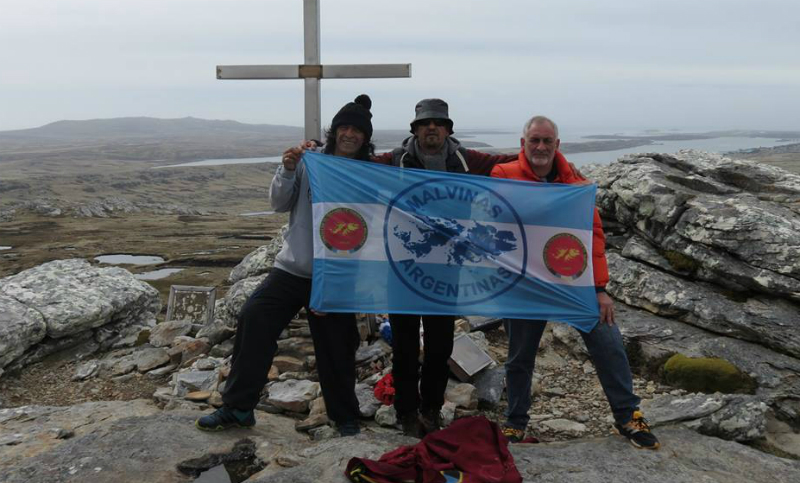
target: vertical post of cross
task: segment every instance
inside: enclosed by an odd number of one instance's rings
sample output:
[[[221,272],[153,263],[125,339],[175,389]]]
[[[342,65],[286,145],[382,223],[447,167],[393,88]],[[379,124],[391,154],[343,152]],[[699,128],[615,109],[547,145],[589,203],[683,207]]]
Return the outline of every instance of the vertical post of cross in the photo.
[[[321,69],[320,36],[320,13],[319,0],[304,0],[303,8],[304,28],[304,65],[309,66],[317,66]],[[305,139],[321,139],[321,93],[319,77],[305,77]]]

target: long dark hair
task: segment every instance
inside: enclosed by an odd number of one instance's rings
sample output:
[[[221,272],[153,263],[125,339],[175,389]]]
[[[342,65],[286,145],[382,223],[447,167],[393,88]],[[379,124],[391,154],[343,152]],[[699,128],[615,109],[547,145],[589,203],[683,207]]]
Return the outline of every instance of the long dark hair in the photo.
[[[325,140],[323,152],[325,154],[334,154],[336,146],[336,133],[331,129],[327,129],[325,132]],[[371,141],[364,143],[356,155],[354,159],[368,161],[374,156],[375,146]]]

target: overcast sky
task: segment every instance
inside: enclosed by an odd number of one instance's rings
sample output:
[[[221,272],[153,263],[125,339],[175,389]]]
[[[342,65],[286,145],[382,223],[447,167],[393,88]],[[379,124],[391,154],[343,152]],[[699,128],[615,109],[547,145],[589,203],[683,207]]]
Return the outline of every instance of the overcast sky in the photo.
[[[606,131],[652,128],[698,130],[739,128],[800,130],[800,2],[793,0],[401,0],[321,0],[322,63],[412,63],[412,79],[322,80],[323,122],[326,126],[339,107],[363,91],[372,97],[375,128],[407,128],[418,99],[438,96],[448,101],[457,128],[518,128],[532,114],[546,114],[568,129]],[[299,80],[224,81],[215,79],[216,64],[297,64],[303,61],[302,0],[0,0],[0,130],[36,127],[58,120],[137,116],[227,119],[250,123],[302,125],[303,82]]]

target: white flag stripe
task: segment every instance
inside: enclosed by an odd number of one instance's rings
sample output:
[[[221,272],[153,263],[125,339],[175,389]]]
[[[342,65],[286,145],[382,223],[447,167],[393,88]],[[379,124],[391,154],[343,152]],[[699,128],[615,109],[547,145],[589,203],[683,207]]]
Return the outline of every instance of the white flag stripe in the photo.
[[[387,262],[387,257],[383,229],[387,206],[380,204],[362,204],[325,202],[312,204],[315,222],[314,257],[320,259],[349,259]],[[561,285],[580,286],[594,286],[591,254],[592,230],[578,230],[569,228],[529,225],[523,225],[527,241],[528,253],[526,268],[526,276]],[[358,212],[364,219],[368,226],[368,234],[364,246],[353,253],[329,250],[324,244],[320,234],[319,224],[325,214],[336,208],[349,208]],[[544,262],[544,247],[553,236],[566,233],[572,235],[579,239],[586,249],[587,263],[586,269],[577,279],[569,280],[553,275],[547,268]],[[463,266],[490,268],[500,266],[513,273],[519,273],[521,269],[522,249],[521,240],[517,240],[517,248],[502,255],[491,261],[485,260],[478,262],[464,261]],[[446,264],[448,261],[444,250],[432,250],[427,256],[415,259],[417,263],[427,263]],[[404,253],[413,256],[403,245],[401,240],[394,236],[389,236],[390,252],[396,254]],[[497,223],[481,221],[482,224],[492,226],[499,230],[505,230],[519,234],[519,225],[508,223]],[[468,220],[452,220],[463,224]],[[393,219],[398,219],[398,213],[394,213]],[[412,219],[412,215],[407,216]]]

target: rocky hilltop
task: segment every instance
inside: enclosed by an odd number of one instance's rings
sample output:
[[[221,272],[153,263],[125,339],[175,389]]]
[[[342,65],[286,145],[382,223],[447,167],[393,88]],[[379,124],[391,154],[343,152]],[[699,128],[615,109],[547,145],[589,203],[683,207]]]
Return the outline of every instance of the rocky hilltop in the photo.
[[[534,388],[537,402],[532,409],[532,429],[547,443],[515,445],[510,449],[525,481],[650,481],[787,482],[800,480],[800,205],[800,176],[761,164],[692,151],[676,155],[644,154],[625,157],[610,165],[583,169],[598,185],[597,204],[604,221],[611,277],[607,291],[618,301],[618,319],[636,375],[635,382],[643,408],[664,446],[657,452],[636,451],[618,436],[608,436],[608,409],[579,336],[568,327],[553,323],[544,339]],[[251,482],[346,481],[342,472],[350,456],[375,458],[396,447],[416,442],[399,434],[392,409],[376,400],[371,388],[391,369],[390,347],[374,330],[374,320],[361,321],[363,343],[357,355],[363,431],[344,445],[328,425],[316,378],[312,345],[302,314],[283,335],[267,389],[259,407],[257,429],[206,435],[193,428],[194,419],[217,403],[227,374],[237,311],[270,267],[281,242],[280,236],[249,255],[230,274],[231,290],[217,303],[213,320],[206,324],[175,320],[154,324],[160,301],[152,289],[122,269],[99,269],[82,260],[58,260],[0,280],[0,369],[15,375],[53,353],[76,360],[73,378],[81,384],[100,379],[133,382],[146,379],[166,382],[147,400],[93,402],[64,407],[32,406],[0,408],[0,481],[185,481],[241,463]],[[457,327],[498,362],[466,381],[450,381],[444,413],[447,420],[481,413],[495,419],[503,407],[502,330],[481,332],[483,321],[467,317]]]

